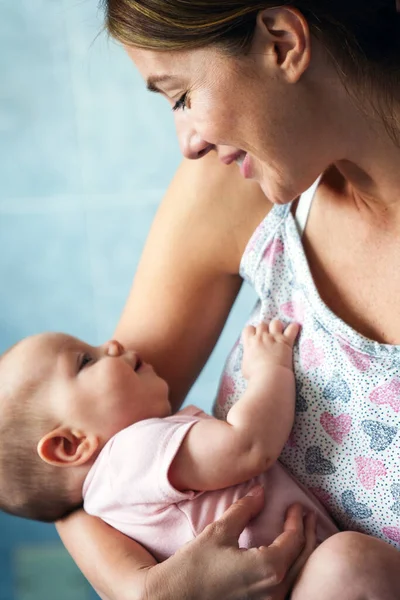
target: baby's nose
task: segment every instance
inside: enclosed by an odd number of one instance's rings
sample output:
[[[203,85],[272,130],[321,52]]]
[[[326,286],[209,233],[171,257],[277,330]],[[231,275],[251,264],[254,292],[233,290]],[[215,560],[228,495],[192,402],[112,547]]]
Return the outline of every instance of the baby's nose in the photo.
[[[110,340],[107,345],[107,354],[112,357],[116,357],[121,355],[125,352],[124,348],[120,342],[116,340]]]

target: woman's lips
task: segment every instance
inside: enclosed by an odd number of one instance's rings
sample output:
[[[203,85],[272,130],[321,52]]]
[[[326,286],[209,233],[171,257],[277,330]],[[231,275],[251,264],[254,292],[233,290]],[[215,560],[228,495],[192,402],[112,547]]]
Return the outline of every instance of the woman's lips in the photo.
[[[240,163],[240,171],[242,175],[245,179],[250,179],[252,176],[251,161],[250,157],[248,153],[245,153],[244,157]]]
[[[240,150],[236,152],[225,156],[219,156],[222,163],[229,165],[235,162],[238,164],[241,173],[243,177],[247,179],[251,177],[252,170],[251,169],[251,163],[250,156],[244,151]]]
[[[221,162],[227,165],[229,165],[233,163],[233,162],[237,162],[241,160],[244,156],[246,153],[243,151],[239,150],[239,151],[223,156],[219,156]]]

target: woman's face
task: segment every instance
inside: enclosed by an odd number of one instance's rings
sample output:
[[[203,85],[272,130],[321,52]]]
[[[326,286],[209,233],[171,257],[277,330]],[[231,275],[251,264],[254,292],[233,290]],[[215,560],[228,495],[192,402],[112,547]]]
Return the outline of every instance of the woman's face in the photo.
[[[215,47],[196,49],[186,51],[160,52],[127,47],[127,51],[147,83],[148,89],[161,93],[169,102],[173,111],[181,149],[184,156],[191,159],[199,158],[211,149],[215,149],[221,161],[227,164],[236,160],[244,177],[258,181],[267,197],[275,203],[287,203],[310,186],[327,164],[328,159],[314,141],[321,138],[321,131],[316,134],[317,105],[306,83],[290,81],[287,70],[282,70],[283,57],[278,49],[275,57],[267,52],[264,38],[260,40],[255,35],[251,52],[244,57],[233,57]],[[303,63],[309,62],[305,56]]]

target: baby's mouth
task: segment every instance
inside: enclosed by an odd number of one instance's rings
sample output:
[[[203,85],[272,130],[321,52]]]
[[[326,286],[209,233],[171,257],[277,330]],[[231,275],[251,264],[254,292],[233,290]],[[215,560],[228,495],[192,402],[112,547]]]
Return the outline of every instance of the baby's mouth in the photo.
[[[134,371],[137,372],[140,368],[142,366],[143,362],[138,355],[136,358],[136,363],[134,367]]]

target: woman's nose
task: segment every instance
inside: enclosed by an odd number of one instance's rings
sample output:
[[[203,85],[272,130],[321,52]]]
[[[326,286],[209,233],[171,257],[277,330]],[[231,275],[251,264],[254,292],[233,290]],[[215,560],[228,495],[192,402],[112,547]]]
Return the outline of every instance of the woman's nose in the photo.
[[[181,150],[184,157],[190,159],[198,159],[204,156],[209,152],[214,149],[214,145],[209,143],[204,140],[197,134],[195,134],[185,143],[182,145],[181,143]]]
[[[214,149],[214,145],[209,143],[202,138],[201,135],[191,129],[180,124],[177,128],[177,132],[181,151],[184,157],[190,159],[197,159],[203,157],[209,152]]]
[[[184,157],[193,160],[197,158],[201,158],[207,154],[214,149],[214,145],[207,142],[197,133],[195,133],[180,141],[181,151]]]
[[[108,356],[115,357],[122,356],[120,355],[124,354],[125,350],[121,343],[116,340],[109,340],[111,341],[107,342],[106,348],[106,352]]]

